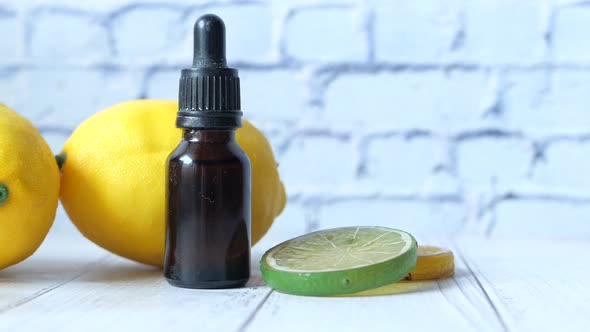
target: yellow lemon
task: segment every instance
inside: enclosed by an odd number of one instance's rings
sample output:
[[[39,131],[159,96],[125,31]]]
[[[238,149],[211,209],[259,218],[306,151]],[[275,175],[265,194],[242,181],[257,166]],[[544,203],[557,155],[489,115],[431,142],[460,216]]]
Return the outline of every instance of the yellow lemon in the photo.
[[[62,173],[61,199],[67,214],[84,236],[105,249],[124,257],[148,264],[162,266],[164,257],[165,242],[165,167],[168,156],[181,140],[181,130],[174,127],[178,105],[175,101],[153,100],[137,100],[119,104],[96,114],[80,125],[66,142],[62,153],[65,157]],[[252,166],[252,243],[256,243],[270,227],[274,219],[284,208],[286,201],[285,191],[279,177],[277,167],[271,147],[265,137],[248,122],[244,120],[244,126],[237,131],[238,142],[250,158]]]
[[[16,264],[33,254],[44,240],[54,220],[58,203],[58,198],[60,179],[58,167],[50,148],[37,129],[26,119],[4,105],[0,103],[0,269]]]

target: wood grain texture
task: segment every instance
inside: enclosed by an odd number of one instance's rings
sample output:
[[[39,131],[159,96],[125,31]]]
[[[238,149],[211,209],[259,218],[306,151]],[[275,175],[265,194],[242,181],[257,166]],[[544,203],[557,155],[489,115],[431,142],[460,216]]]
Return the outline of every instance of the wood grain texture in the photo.
[[[532,241],[528,240],[514,241],[471,239],[457,241],[461,254],[507,326],[510,331],[588,331],[590,324],[590,288],[587,283],[590,270],[588,255],[590,248],[590,242]]]
[[[419,243],[451,247],[456,255],[456,276],[445,280],[391,285],[383,290],[384,295],[364,297],[304,297],[281,294],[264,286],[258,268],[258,262],[265,249],[283,239],[267,239],[253,249],[252,266],[254,276],[246,288],[214,291],[180,289],[169,286],[162,277],[160,270],[117,257],[97,247],[75,232],[58,232],[50,235],[42,247],[33,257],[14,267],[0,271],[0,331],[157,331],[175,329],[206,331],[402,331],[586,331],[590,323],[590,292],[585,280],[590,270],[586,253],[590,252],[590,242],[508,241],[463,238],[452,242],[425,236],[417,237]]]
[[[426,282],[408,283],[384,289],[389,295],[362,297],[303,297],[284,294],[274,291],[253,318],[252,322],[246,327],[248,331],[328,331],[332,330],[343,331],[431,331],[501,331],[505,329],[476,280],[465,265],[459,259],[456,269],[456,276],[450,279]],[[429,240],[428,244],[439,244],[441,243]]]
[[[16,307],[32,300],[79,277],[108,256],[109,254],[85,239],[80,235],[71,231],[66,234],[58,233],[51,233],[36,253],[25,261],[12,267],[0,271],[0,315]]]
[[[159,331],[178,328],[191,330],[224,331],[237,330],[268,292],[267,288],[247,288],[228,290],[211,291],[178,289],[170,286],[164,281],[159,270],[127,262],[122,259],[113,256],[98,267],[69,282],[7,312],[0,322],[0,330],[28,330],[61,331],[65,330],[80,331],[144,330]]]
[[[174,328],[210,331],[230,331],[239,330],[270,292],[267,287],[261,287],[261,276],[255,274],[246,288],[223,290],[191,290],[175,288],[167,284],[159,269],[135,263],[108,253],[96,247],[79,236],[56,236],[48,238],[46,243],[34,257],[10,269],[0,272],[0,330],[37,331],[160,331]]]

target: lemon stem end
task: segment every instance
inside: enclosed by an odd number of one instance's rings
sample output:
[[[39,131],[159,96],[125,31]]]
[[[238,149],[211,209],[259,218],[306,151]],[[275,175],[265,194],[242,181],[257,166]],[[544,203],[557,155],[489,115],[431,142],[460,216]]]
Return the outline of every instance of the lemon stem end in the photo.
[[[0,206],[1,206],[7,201],[9,197],[9,193],[8,186],[4,184],[0,183]]]
[[[59,169],[62,170],[67,158],[67,154],[65,153],[61,153],[57,155],[56,154],[55,158]]]

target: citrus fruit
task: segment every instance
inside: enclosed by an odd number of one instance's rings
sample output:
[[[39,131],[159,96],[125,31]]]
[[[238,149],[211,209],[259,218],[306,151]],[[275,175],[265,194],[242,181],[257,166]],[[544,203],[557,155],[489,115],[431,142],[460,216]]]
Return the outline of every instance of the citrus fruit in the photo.
[[[59,171],[57,164],[50,148],[37,129],[26,119],[4,105],[0,103],[0,269],[13,265],[25,259],[35,252],[45,238],[54,220],[58,203],[59,181]]]
[[[415,268],[400,282],[391,284],[376,288],[352,294],[347,294],[347,296],[371,296],[388,295],[404,293],[429,289],[433,284],[428,281],[452,277],[454,274],[454,258],[453,254],[449,249],[433,246],[419,245],[417,249],[417,260]]]
[[[274,247],[265,253],[261,259],[260,266],[263,278],[270,287],[284,293],[300,295],[332,295],[353,293],[386,285],[400,280],[410,272],[416,264],[417,247],[415,239],[408,233],[398,230],[382,227],[345,227],[319,231],[289,240]]]
[[[96,114],[81,124],[66,142],[62,152],[65,159],[62,169],[61,199],[68,216],[84,236],[100,246],[118,255],[144,263],[159,266],[163,265],[165,245],[165,173],[168,156],[180,142],[181,130],[174,127],[178,105],[176,101],[152,100],[137,100],[119,104]],[[271,147],[263,134],[245,120],[243,126],[237,132],[237,141],[250,158],[252,169],[252,243],[256,243],[266,232],[285,205],[286,195],[278,174],[277,165]]]
[[[449,249],[432,246],[424,246],[420,245],[418,248],[418,254],[416,266],[412,272],[406,277],[406,280],[416,281],[441,279],[450,277],[454,275],[454,255]]]

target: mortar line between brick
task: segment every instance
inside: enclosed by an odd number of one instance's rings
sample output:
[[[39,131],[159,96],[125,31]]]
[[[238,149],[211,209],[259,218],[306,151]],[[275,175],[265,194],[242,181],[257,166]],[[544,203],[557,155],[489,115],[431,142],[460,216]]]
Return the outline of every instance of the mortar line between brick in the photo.
[[[381,63],[351,63],[317,62],[303,62],[295,60],[291,61],[267,62],[250,62],[236,61],[232,63],[232,68],[267,71],[268,70],[301,70],[311,65],[316,66],[315,75],[325,75],[330,72],[338,75],[349,74],[372,74],[380,72],[418,72],[455,71],[465,71],[469,72],[478,71],[500,70],[518,72],[526,72],[570,70],[590,71],[590,64],[542,64],[525,66],[517,65],[492,65],[461,63],[449,64],[418,64],[396,63],[387,64]],[[45,68],[49,65],[55,69],[99,69],[106,66],[128,70],[145,70],[151,68],[162,70],[178,70],[186,67],[184,60],[166,60],[165,56],[151,60],[145,60],[140,63],[128,61],[94,61],[86,63],[82,62],[70,64],[38,61],[33,58],[29,57],[30,61],[9,61],[0,63],[0,67],[14,67],[24,69],[38,69]],[[160,64],[164,60],[168,61],[168,64]]]

